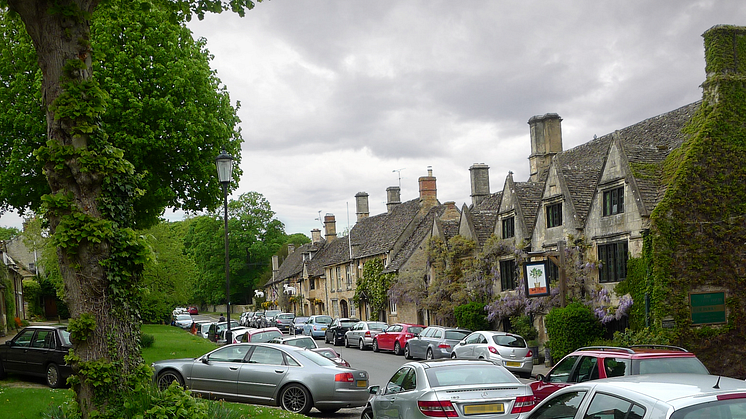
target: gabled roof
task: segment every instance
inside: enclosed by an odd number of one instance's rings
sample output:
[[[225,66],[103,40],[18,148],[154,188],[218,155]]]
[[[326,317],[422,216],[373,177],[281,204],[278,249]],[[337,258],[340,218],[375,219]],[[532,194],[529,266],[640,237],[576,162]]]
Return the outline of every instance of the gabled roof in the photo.
[[[446,209],[446,205],[439,205],[430,209],[417,226],[414,231],[407,239],[399,251],[394,257],[389,265],[382,271],[385,273],[398,271],[414,253],[419,245],[424,240],[431,234],[434,220],[442,215]]]
[[[363,219],[357,222],[351,231],[352,244],[355,249],[355,258],[362,258],[386,253],[390,251],[407,227],[416,217],[420,210],[420,199],[417,198],[395,206],[392,211]]]
[[[501,203],[503,191],[499,191],[490,195],[479,203],[477,206],[472,205],[469,208],[472,212],[477,211],[499,211]]]
[[[617,132],[620,143],[631,167],[631,171],[639,193],[647,214],[649,214],[660,201],[667,188],[667,184],[661,181],[662,177],[659,170],[653,175],[650,170],[645,170],[651,167],[660,169],[660,165],[674,149],[681,147],[687,137],[682,130],[692,117],[701,104],[701,100],[661,115],[648,119]]]
[[[314,253],[323,247],[325,243],[322,238],[322,242],[312,243],[306,243],[300,246],[287,256],[280,266],[274,280],[268,283],[268,285],[284,281],[284,280],[298,276],[302,273],[303,265],[303,253]]]
[[[514,194],[517,204],[520,208],[520,213],[523,217],[527,230],[526,234],[529,238],[532,234],[542,197],[546,175],[544,175],[542,182],[516,182],[513,184],[514,190]]]

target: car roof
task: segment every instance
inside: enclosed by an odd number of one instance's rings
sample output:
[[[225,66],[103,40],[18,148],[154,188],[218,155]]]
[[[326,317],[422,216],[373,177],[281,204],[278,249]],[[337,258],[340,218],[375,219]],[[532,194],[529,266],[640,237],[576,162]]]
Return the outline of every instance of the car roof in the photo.
[[[688,406],[705,397],[710,396],[714,397],[720,394],[727,394],[738,393],[746,397],[746,382],[741,380],[713,375],[691,374],[667,374],[633,375],[590,381],[577,386],[595,387],[597,391],[601,391],[614,394],[618,394],[622,392],[637,393],[642,396],[652,398],[668,404],[678,409]]]
[[[608,357],[637,359],[641,359],[667,357],[697,357],[692,353],[683,348],[665,345],[634,345],[629,347],[596,346],[580,348],[571,353],[571,355],[591,355],[602,358]]]
[[[67,325],[30,325],[25,327],[21,330],[26,330],[30,329],[35,330],[49,330],[54,329],[65,330],[67,329]]]

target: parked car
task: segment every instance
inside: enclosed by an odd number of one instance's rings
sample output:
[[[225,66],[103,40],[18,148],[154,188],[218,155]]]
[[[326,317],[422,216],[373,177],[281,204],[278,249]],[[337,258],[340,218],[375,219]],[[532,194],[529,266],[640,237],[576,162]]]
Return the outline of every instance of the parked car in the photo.
[[[268,343],[284,344],[303,348],[310,349],[318,349],[315,339],[309,336],[303,336],[287,337],[279,336],[281,337],[276,337],[268,341]]]
[[[249,320],[249,327],[256,328],[260,328],[265,327],[267,326],[264,312],[262,311],[258,311],[254,313],[254,314]]]
[[[187,309],[188,313],[191,315],[198,315],[199,313],[199,311],[197,307],[195,306],[189,306]]]
[[[494,331],[476,331],[467,336],[454,346],[451,353],[451,358],[476,359],[489,359],[499,363],[515,374],[523,378],[530,378],[533,370],[533,354],[523,337],[510,333]]]
[[[274,338],[278,337],[282,337],[282,332],[275,327],[268,327],[266,328],[261,328],[257,329],[249,328],[240,334],[234,335],[234,339],[233,343],[261,343],[268,342]]]
[[[444,358],[449,358],[453,347],[457,343],[466,336],[472,332],[467,329],[463,329],[439,326],[429,326],[413,338],[407,341],[404,350],[404,355],[406,359],[417,358],[433,359]]]
[[[72,373],[71,367],[65,362],[64,357],[68,354],[71,347],[70,335],[65,326],[29,326],[20,331],[14,338],[5,342],[5,345],[0,345],[0,379],[4,379],[7,372],[33,376],[44,377],[48,386],[52,388],[61,387]]]
[[[154,362],[154,381],[160,389],[166,388],[175,381],[197,395],[226,400],[269,405],[280,405],[283,409],[296,413],[307,414],[313,406],[327,415],[341,408],[351,408],[364,406],[368,398],[368,372],[339,366],[320,354],[301,348],[285,345],[248,343],[223,346],[195,359],[177,359]]]
[[[719,376],[696,374],[654,374],[652,375],[634,375],[601,380],[587,381],[560,389],[540,403],[530,413],[522,414],[521,418],[539,419],[544,418],[582,418],[673,419],[724,418],[733,419],[746,417],[746,381]]]
[[[309,317],[309,318],[304,325],[303,330],[303,335],[311,336],[315,338],[324,336],[324,333],[329,325],[332,321],[331,317],[327,315],[314,315]]]
[[[279,313],[274,319],[272,326],[276,327],[282,331],[288,333],[293,324],[293,320],[295,317],[295,313]]]
[[[403,355],[403,349],[406,345],[407,341],[423,330],[425,326],[421,325],[402,323],[398,323],[388,327],[385,330],[374,337],[373,346],[373,351],[377,352],[381,350],[393,351],[397,355]]]
[[[340,345],[344,342],[345,333],[353,326],[360,321],[360,319],[354,318],[335,318],[327,328],[324,334],[325,343],[333,343],[335,346]]]
[[[407,362],[395,373],[384,387],[372,386],[369,390],[372,395],[362,414],[362,419],[383,418],[427,418],[432,417],[515,418],[521,413],[530,411],[535,406],[535,399],[528,385],[522,383],[511,373],[499,364],[484,360],[443,360],[433,361]]]
[[[257,330],[253,329],[239,325],[238,327],[231,327],[231,342],[227,342],[226,337],[227,327],[220,330],[218,338],[217,343],[241,343],[235,338],[249,330]]]
[[[338,365],[349,367],[351,366],[348,361],[347,361],[342,358],[340,353],[336,352],[333,348],[327,347],[320,347],[322,348],[311,349],[314,351],[333,361]]]
[[[266,321],[265,327],[275,326],[274,323],[276,316],[283,312],[280,310],[265,310],[264,314]]]
[[[190,329],[192,325],[193,321],[193,320],[190,314],[178,314],[174,320],[174,325],[179,327],[183,329]]]
[[[241,326],[246,326],[248,328],[251,317],[253,317],[254,313],[255,312],[248,311],[241,313],[241,314],[239,318],[239,322]]]
[[[201,333],[202,327],[206,324],[207,324],[209,328],[209,324],[213,322],[209,320],[202,320],[198,321],[193,321],[190,331],[191,334],[197,335],[201,335]]]
[[[357,346],[361,350],[373,345],[374,337],[388,327],[387,323],[374,321],[360,321],[350,328],[345,334],[345,347],[349,347],[353,345]]]
[[[694,354],[680,347],[656,345],[641,345],[628,348],[599,346],[582,348],[570,353],[557,363],[545,376],[538,374],[537,381],[531,383],[532,391],[540,401],[559,389],[576,383],[610,377],[645,374],[674,373],[684,373],[709,374],[708,370]]]
[[[303,330],[304,324],[308,321],[309,317],[303,316],[299,316],[301,317],[295,317],[293,321],[293,325],[288,333],[294,335],[299,334],[303,334]]]
[[[212,324],[214,324],[217,322],[208,322],[200,324],[200,329],[198,335],[206,339],[208,339],[209,334],[209,330]]]
[[[220,339],[220,335],[223,330],[227,329],[228,322],[217,322],[211,324],[208,330],[207,338],[211,341],[216,342]],[[231,319],[231,329],[239,328],[240,326],[237,321]]]

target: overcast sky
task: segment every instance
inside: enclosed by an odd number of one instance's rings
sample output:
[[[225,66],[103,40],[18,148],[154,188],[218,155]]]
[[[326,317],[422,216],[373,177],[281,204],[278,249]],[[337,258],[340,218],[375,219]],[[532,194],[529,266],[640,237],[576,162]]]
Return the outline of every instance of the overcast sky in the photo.
[[[557,112],[561,117],[564,149],[698,100],[705,77],[702,33],[715,24],[746,25],[746,1],[629,0],[625,1],[574,0],[558,1],[319,0],[315,1],[270,0],[259,4],[243,18],[226,13],[190,23],[196,37],[205,37],[218,74],[234,101],[239,101],[243,142],[241,167],[244,173],[235,195],[254,190],[265,196],[288,232],[310,234],[310,229],[321,228],[318,212],[335,214],[338,232],[347,228],[348,203],[350,224],[355,224],[355,193],[368,192],[371,216],[385,211],[386,187],[400,185],[403,202],[418,197],[418,180],[432,165],[440,202],[470,203],[469,167],[475,163],[489,164],[491,192],[501,190],[509,170],[517,181],[528,180],[529,117]],[[0,217],[0,225],[20,226],[16,216]]]

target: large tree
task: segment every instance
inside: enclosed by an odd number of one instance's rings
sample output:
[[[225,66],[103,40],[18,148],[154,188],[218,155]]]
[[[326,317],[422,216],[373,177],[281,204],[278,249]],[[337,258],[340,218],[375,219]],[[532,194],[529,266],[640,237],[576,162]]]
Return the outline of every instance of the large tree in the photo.
[[[103,32],[118,31],[117,40],[141,38],[155,42],[161,48],[180,48],[189,43],[185,36],[179,36],[184,43],[159,42],[149,29],[179,24],[193,15],[231,10],[241,13],[254,6],[252,0],[173,0],[129,2],[113,0],[105,3],[113,14],[108,17],[96,14],[100,0],[0,0],[0,8],[6,7],[22,20],[25,31],[16,29],[5,36],[21,44],[26,33],[30,37],[41,77],[24,74],[29,81],[41,79],[40,100],[47,131],[40,138],[35,130],[25,130],[38,122],[29,117],[18,124],[18,129],[3,135],[5,141],[12,141],[12,167],[24,165],[19,183],[4,183],[3,192],[28,182],[19,199],[3,195],[0,207],[37,208],[42,202],[58,253],[59,263],[71,316],[69,327],[75,346],[71,361],[76,375],[73,385],[83,418],[115,416],[121,397],[113,396],[147,377],[147,369],[142,364],[139,347],[139,277],[148,252],[131,227],[153,223],[165,206],[192,208],[214,205],[219,202],[220,190],[216,176],[204,166],[193,176],[179,176],[186,160],[190,169],[211,161],[220,146],[237,157],[241,144],[232,126],[237,121],[222,121],[230,127],[220,132],[205,130],[188,130],[189,138],[173,125],[153,127],[154,137],[148,137],[148,130],[128,131],[133,128],[107,120],[107,106],[119,106],[94,75],[94,62],[101,57],[94,54],[91,23],[137,13],[142,19],[125,20],[123,24],[101,25]],[[136,47],[117,57],[122,60],[109,63],[107,68],[123,66],[135,69],[161,70],[150,51],[141,51]],[[185,108],[187,102],[201,100],[189,89],[180,89],[178,84],[159,85],[161,93],[184,91],[183,101],[175,107]],[[139,102],[140,96],[132,95],[132,100],[121,104],[120,110],[151,106],[151,102]],[[112,85],[123,81],[103,79],[113,94],[116,90]],[[129,24],[139,28],[134,38],[129,38]],[[41,172],[46,179],[47,187],[37,184]],[[142,154],[160,157],[154,161],[143,158]],[[120,89],[124,93],[136,87],[131,84]],[[163,12],[153,23],[147,17]],[[156,112],[169,111],[168,106],[161,106]],[[209,109],[213,102],[196,105]],[[200,144],[188,144],[196,138]],[[190,87],[199,83],[189,80]],[[165,98],[157,104],[166,105]],[[122,114],[122,119],[133,117]]]

